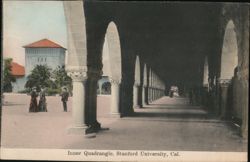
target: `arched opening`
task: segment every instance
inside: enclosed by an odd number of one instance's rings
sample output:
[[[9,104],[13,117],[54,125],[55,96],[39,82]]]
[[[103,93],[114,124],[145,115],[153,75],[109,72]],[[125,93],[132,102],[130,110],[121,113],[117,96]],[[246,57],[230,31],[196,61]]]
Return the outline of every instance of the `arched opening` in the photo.
[[[237,40],[234,23],[232,22],[234,21],[230,20],[227,25],[225,31],[224,39],[223,43],[221,59],[221,70],[220,79],[225,80],[231,80],[234,75],[234,71],[238,64],[238,55]]]
[[[118,115],[120,112],[119,113],[120,101],[120,92],[121,72],[121,53],[120,40],[117,28],[114,22],[110,22],[107,28],[104,41],[102,55],[102,62],[103,66],[102,70],[103,72],[103,76],[107,77],[109,82],[105,82],[101,87],[105,92],[107,94],[111,94],[110,98],[110,105],[111,109],[108,113],[114,114]],[[107,89],[107,93],[106,92]]]
[[[227,24],[226,28],[225,29],[224,39],[222,48],[221,61],[220,85],[220,102],[221,112],[220,114],[221,118],[227,119],[231,119],[233,115],[234,116],[237,116],[237,114],[241,114],[241,108],[237,108],[237,110],[232,110],[236,108],[234,108],[234,102],[238,100],[233,97],[233,83],[234,77],[237,77],[238,59],[238,52],[237,39],[235,30],[235,26],[232,20],[230,20]],[[240,119],[240,115],[238,115],[239,117]]]
[[[110,84],[108,76],[102,76],[102,78],[98,80],[97,93],[99,95],[110,95],[111,93],[111,84]]]
[[[133,90],[133,105],[134,109],[136,107],[138,107],[139,99],[138,97],[139,95],[140,78],[140,65],[139,56],[136,56],[135,67],[135,75],[134,79],[135,78]]]
[[[111,94],[111,83],[109,82],[104,82],[102,85],[101,90],[102,88],[102,94],[107,95]]]

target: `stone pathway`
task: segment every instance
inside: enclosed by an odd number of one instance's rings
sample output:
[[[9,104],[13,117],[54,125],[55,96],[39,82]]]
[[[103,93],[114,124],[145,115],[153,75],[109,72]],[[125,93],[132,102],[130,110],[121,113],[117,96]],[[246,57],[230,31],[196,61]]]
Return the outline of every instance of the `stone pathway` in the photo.
[[[69,112],[63,112],[62,104],[59,96],[53,96],[47,97],[48,108],[48,112],[28,113],[29,96],[17,94],[6,94],[5,97],[6,104],[2,107],[2,126],[1,141],[2,147],[9,148],[46,148],[69,149],[107,149],[111,150],[115,149],[124,150],[169,150],[192,151],[247,151],[247,141],[243,142],[238,134],[236,129],[229,123],[213,118],[207,114],[207,112],[198,106],[190,106],[185,98],[174,98],[164,97],[141,109],[135,109],[135,116],[131,117],[121,118],[112,117],[109,113],[110,101],[110,96],[98,96],[98,102],[97,106],[98,110],[98,119],[101,123],[103,127],[107,127],[111,130],[99,132],[95,138],[84,138],[84,135],[68,135],[67,130],[71,124],[71,108],[72,98],[70,98],[68,103],[69,107]]]

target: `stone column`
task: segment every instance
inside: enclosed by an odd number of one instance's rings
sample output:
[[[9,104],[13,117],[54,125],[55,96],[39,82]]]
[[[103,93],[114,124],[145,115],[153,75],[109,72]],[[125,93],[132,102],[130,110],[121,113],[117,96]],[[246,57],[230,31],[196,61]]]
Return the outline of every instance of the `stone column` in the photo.
[[[157,96],[156,92],[156,88],[154,88],[154,99],[155,101],[157,99],[156,94]]]
[[[111,114],[114,115],[120,116],[120,109],[119,111],[120,103],[120,84],[121,84],[120,80],[115,80],[111,78],[110,77],[111,89]]]
[[[220,100],[221,98],[220,104],[221,114],[220,112],[220,117],[224,119],[226,118],[228,114],[227,115],[228,111],[227,108],[228,108],[227,104],[228,98],[228,89],[230,82],[230,80],[226,79],[220,79]]]
[[[73,84],[73,89],[72,108],[72,112],[73,122],[71,128],[68,129],[69,134],[70,133],[85,134],[85,129],[86,131],[87,126],[85,122],[85,93],[87,77],[87,67],[68,67],[67,69],[68,75],[72,78]]]
[[[151,103],[152,99],[151,101],[151,87],[149,85],[148,90],[148,104]]]
[[[102,93],[102,86],[103,82],[99,81],[101,82],[98,82],[99,92],[100,96]]]
[[[243,87],[242,94],[243,92],[242,96],[243,95],[242,101],[243,99],[242,104],[242,119],[241,134],[242,138],[247,140],[248,138],[248,124],[249,120],[248,118],[249,108],[249,101],[248,97],[249,93],[248,90],[249,92],[249,84],[248,80],[243,80],[242,83]]]
[[[156,100],[155,99],[155,76],[153,70],[152,72],[152,101]]]
[[[154,87],[151,87],[151,102],[155,101],[154,100]]]
[[[150,68],[149,70],[149,79],[148,92],[148,103],[151,103],[152,101],[152,72]]]
[[[143,108],[146,104],[146,97],[145,99],[146,95],[146,86],[142,86],[142,106]]]
[[[208,102],[208,91],[209,87],[208,89],[208,84],[203,84],[202,95],[202,105],[206,106],[207,108],[208,104],[207,106]]]
[[[155,88],[154,91],[154,100],[157,100],[157,88]]]
[[[147,86],[146,85],[144,89],[145,91],[145,105],[148,105],[149,103],[148,92],[149,94],[148,90],[149,92],[149,87]]]
[[[98,70],[88,69],[87,89],[86,96],[87,94],[86,99],[87,99],[85,103],[86,107],[86,116],[85,116],[87,120],[86,124],[90,126],[89,127],[86,131],[86,133],[90,133],[97,132],[101,129],[101,125],[97,120],[97,90],[96,92],[97,87],[97,83],[100,78],[101,78],[102,72]]]
[[[134,108],[138,107],[138,87],[139,87],[138,83],[135,83],[133,87],[133,106]]]

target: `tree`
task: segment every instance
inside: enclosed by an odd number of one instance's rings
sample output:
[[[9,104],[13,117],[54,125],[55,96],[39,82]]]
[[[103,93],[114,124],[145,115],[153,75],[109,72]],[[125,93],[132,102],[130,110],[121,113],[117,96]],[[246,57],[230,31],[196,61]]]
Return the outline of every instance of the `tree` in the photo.
[[[12,59],[10,58],[8,58],[4,60],[4,74],[3,78],[4,76],[3,81],[3,91],[6,92],[12,92],[12,86],[11,82],[15,82],[16,81],[15,77],[11,74],[11,70],[12,66],[11,67]]]
[[[25,85],[26,89],[27,88],[37,87],[38,89],[39,90],[41,86],[45,87],[49,87],[53,86],[53,83],[51,79],[51,69],[46,65],[36,65],[34,69],[32,70],[30,75],[28,75],[28,79]]]
[[[71,89],[72,85],[72,79],[68,76],[66,71],[65,70],[65,66],[58,66],[52,73],[52,79],[53,79],[55,84],[58,89],[64,86],[66,86]]]

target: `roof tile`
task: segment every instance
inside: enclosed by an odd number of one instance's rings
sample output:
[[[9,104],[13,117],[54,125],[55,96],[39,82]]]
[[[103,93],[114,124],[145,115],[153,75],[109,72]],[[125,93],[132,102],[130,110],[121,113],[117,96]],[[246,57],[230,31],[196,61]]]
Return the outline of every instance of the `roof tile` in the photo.
[[[11,70],[11,74],[14,76],[19,77],[17,76],[21,77],[19,76],[24,76],[25,74],[25,70],[23,66],[16,63],[17,62],[12,62],[11,65],[12,66]]]
[[[62,48],[66,49],[65,48],[56,43],[51,41],[47,39],[43,39],[41,40],[40,40],[36,42],[23,46],[25,48]]]

